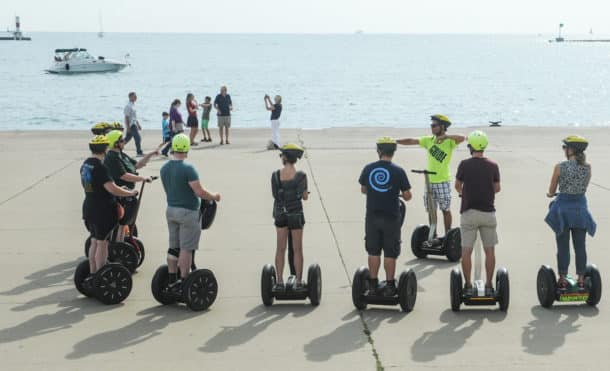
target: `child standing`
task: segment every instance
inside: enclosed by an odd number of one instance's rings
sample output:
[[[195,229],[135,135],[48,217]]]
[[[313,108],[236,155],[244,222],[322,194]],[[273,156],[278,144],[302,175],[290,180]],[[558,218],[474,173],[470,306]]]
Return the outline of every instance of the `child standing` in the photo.
[[[206,95],[204,102],[200,105],[203,109],[201,124],[203,138],[200,142],[212,142],[211,135],[208,126],[210,118],[210,113],[212,108],[211,97]]]
[[[163,142],[165,145],[162,151],[162,155],[166,157],[168,157],[168,152],[171,146],[171,141],[172,137],[173,137],[169,119],[169,113],[163,111],[162,116],[162,138]]]

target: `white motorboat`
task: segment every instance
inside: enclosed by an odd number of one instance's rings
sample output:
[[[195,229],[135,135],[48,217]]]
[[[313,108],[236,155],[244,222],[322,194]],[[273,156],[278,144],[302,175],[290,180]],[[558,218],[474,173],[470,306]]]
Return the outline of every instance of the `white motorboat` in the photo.
[[[74,48],[70,49],[55,49],[54,63],[49,69],[45,70],[50,73],[64,74],[83,73],[108,72],[117,72],[128,66],[128,62],[122,62],[105,58],[101,56],[95,57],[88,53],[86,49],[80,48]]]

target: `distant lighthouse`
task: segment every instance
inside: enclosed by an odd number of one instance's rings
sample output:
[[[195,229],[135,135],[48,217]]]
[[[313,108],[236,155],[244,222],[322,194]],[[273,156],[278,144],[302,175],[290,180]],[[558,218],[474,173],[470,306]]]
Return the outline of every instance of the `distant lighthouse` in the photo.
[[[16,15],[15,20],[15,31],[12,32],[12,36],[8,36],[4,37],[4,36],[0,37],[0,40],[11,40],[24,41],[28,41],[32,38],[23,36],[20,26],[21,26],[20,21],[20,17]]]

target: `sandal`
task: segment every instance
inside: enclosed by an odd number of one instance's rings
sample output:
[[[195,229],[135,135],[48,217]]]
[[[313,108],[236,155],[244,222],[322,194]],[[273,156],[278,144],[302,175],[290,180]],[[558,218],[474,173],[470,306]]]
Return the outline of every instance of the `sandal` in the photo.
[[[560,277],[557,282],[557,287],[561,289],[566,289],[568,285],[568,284],[567,280],[563,277]]]
[[[584,289],[585,287],[585,281],[584,276],[583,278],[582,276],[578,278],[577,284],[580,289]]]

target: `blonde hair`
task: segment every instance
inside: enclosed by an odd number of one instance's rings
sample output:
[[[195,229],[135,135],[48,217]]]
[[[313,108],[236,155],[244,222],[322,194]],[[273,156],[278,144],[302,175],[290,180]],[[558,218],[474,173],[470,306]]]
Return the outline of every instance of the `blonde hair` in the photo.
[[[275,98],[276,103],[278,103],[278,104],[282,102],[282,97],[280,95],[276,95]]]

